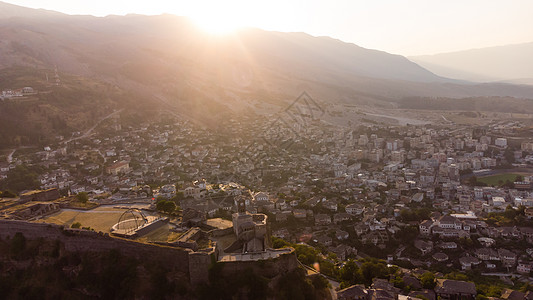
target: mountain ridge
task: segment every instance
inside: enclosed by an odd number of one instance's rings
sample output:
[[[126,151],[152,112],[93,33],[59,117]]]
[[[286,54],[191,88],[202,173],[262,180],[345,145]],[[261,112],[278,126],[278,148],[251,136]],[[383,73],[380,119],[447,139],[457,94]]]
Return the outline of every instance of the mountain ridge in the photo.
[[[146,96],[165,100],[178,108],[193,101],[207,103],[214,101],[233,109],[264,101],[280,104],[305,90],[316,98],[330,103],[345,102],[364,105],[393,106],[395,101],[404,97],[447,97],[456,98],[478,96],[507,96],[533,99],[533,88],[502,83],[492,84],[477,84],[438,76],[402,56],[365,48],[330,37],[315,37],[305,33],[293,33],[275,32],[252,28],[244,29],[223,37],[210,35],[200,30],[187,18],[166,14],[154,16],[134,15],[97,17],[57,14],[21,7],[14,18],[0,18],[0,35],[4,36],[0,44],[0,69],[19,66],[50,69],[56,66],[62,72],[94,78]],[[48,18],[33,18],[34,13],[45,14]],[[0,11],[7,4],[0,2]],[[24,17],[25,9],[30,17]]]
[[[533,78],[533,58],[530,57],[533,52],[533,42],[522,43],[471,49],[431,55],[413,56],[409,57],[409,59],[436,73],[446,76],[452,76],[456,78],[473,81],[482,81],[487,82],[491,81],[514,82],[518,83],[522,80],[531,81]]]

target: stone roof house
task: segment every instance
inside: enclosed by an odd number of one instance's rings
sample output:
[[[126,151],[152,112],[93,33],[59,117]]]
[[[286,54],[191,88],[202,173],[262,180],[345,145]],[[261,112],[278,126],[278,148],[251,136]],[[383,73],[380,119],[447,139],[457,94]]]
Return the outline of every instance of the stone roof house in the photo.
[[[437,279],[437,284],[434,290],[437,296],[443,299],[475,299],[477,294],[475,284],[471,282],[460,281],[447,279]]]
[[[368,299],[368,294],[365,288],[357,285],[356,285],[337,291],[337,299],[342,300],[364,300]]]
[[[419,240],[415,240],[414,245],[414,246],[422,252],[422,255],[424,255],[432,251],[433,249],[433,242],[429,241]]]

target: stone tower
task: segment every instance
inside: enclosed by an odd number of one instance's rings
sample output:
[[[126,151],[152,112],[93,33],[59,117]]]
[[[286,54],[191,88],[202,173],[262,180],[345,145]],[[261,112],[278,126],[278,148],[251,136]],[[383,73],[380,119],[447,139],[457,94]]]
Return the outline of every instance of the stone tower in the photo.
[[[238,200],[237,204],[238,206],[238,213],[242,214],[245,213],[246,213],[246,206],[245,199],[244,197],[240,197]]]

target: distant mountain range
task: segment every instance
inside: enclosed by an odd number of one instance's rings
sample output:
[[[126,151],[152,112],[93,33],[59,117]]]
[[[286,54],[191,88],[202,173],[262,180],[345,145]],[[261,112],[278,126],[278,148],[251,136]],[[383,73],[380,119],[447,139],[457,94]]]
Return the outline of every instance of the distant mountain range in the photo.
[[[472,81],[483,82],[497,81],[504,82],[522,84],[533,84],[533,43],[528,43],[476,49],[456,52],[431,55],[409,57],[409,59],[429,70],[442,76]]]
[[[133,62],[137,59],[154,59],[153,63],[157,63],[157,59],[147,57],[159,53],[170,56],[161,58],[172,58],[174,63],[186,64],[183,60],[203,60],[208,62],[210,58],[227,59],[247,64],[256,64],[269,68],[282,67],[285,72],[309,71],[313,69],[315,74],[333,72],[346,75],[425,82],[443,82],[448,80],[439,77],[401,56],[364,48],[327,37],[315,37],[302,33],[292,33],[270,32],[257,29],[243,30],[231,36],[220,38],[213,37],[197,29],[187,18],[169,15],[151,16],[134,15],[99,18],[88,16],[72,16],[50,11],[25,8],[0,2],[0,22],[4,39],[2,43],[3,56],[0,62],[2,66],[32,62],[38,64],[57,64],[66,70],[92,73],[83,64],[110,63],[108,55],[112,55],[114,66]],[[88,68],[99,68],[91,65]]]
[[[134,93],[136,98],[159,102],[175,110],[203,118],[208,118],[222,111],[238,112],[256,108],[258,104],[265,103],[280,106],[306,91],[319,101],[326,103],[347,103],[372,106],[393,107],[404,97],[445,97],[452,98],[498,96],[533,98],[533,87],[501,83],[480,84],[439,76],[402,56],[364,48],[328,37],[316,37],[303,33],[287,33],[250,29],[241,30],[232,35],[214,36],[199,30],[188,18],[171,15],[148,16],[136,15],[99,17],[87,16],[73,16],[51,11],[31,9],[0,2],[0,69],[27,68],[53,70],[56,65],[60,74],[80,76],[104,83],[128,93]],[[5,81],[0,79],[0,88],[10,88]]]

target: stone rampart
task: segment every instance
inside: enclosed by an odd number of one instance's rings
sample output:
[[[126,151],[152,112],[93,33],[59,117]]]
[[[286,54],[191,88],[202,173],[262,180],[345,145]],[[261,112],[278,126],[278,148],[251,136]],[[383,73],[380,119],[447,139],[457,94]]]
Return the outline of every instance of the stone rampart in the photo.
[[[158,262],[170,267],[175,271],[183,274],[189,278],[191,285],[208,282],[209,267],[218,260],[218,251],[216,244],[210,248],[197,251],[175,247],[161,245],[142,243],[122,238],[112,237],[105,233],[91,231],[80,229],[72,229],[53,224],[10,220],[0,220],[0,237],[3,239],[14,236],[18,231],[28,239],[44,238],[50,240],[58,240],[63,244],[66,251],[75,252],[92,252],[107,251],[115,249],[127,256]],[[232,276],[250,268],[256,273],[269,278],[273,278],[280,274],[286,274],[299,266],[294,251],[281,254],[277,257],[263,260],[219,262],[223,264],[223,276]]]
[[[188,276],[189,270],[189,255],[191,251],[186,249],[142,243],[120,238],[112,237],[107,234],[80,229],[75,229],[65,228],[59,225],[43,223],[35,223],[22,221],[4,220],[0,220],[0,237],[5,238],[12,237],[18,232],[22,233],[27,239],[32,239],[43,238],[51,240],[58,240],[62,242],[66,251],[79,252],[95,252],[108,251],[114,249],[119,250],[122,254],[140,259],[146,259],[159,262],[174,269],[174,271],[182,272]],[[204,266],[207,269],[209,265]]]
[[[248,269],[252,269],[255,274],[260,274],[265,277],[269,278],[273,278],[281,274],[286,274],[299,267],[299,265],[294,250],[290,252],[281,254],[277,257],[263,260],[249,261],[230,261],[218,262],[223,264],[222,273],[223,271],[224,276],[233,276]]]

